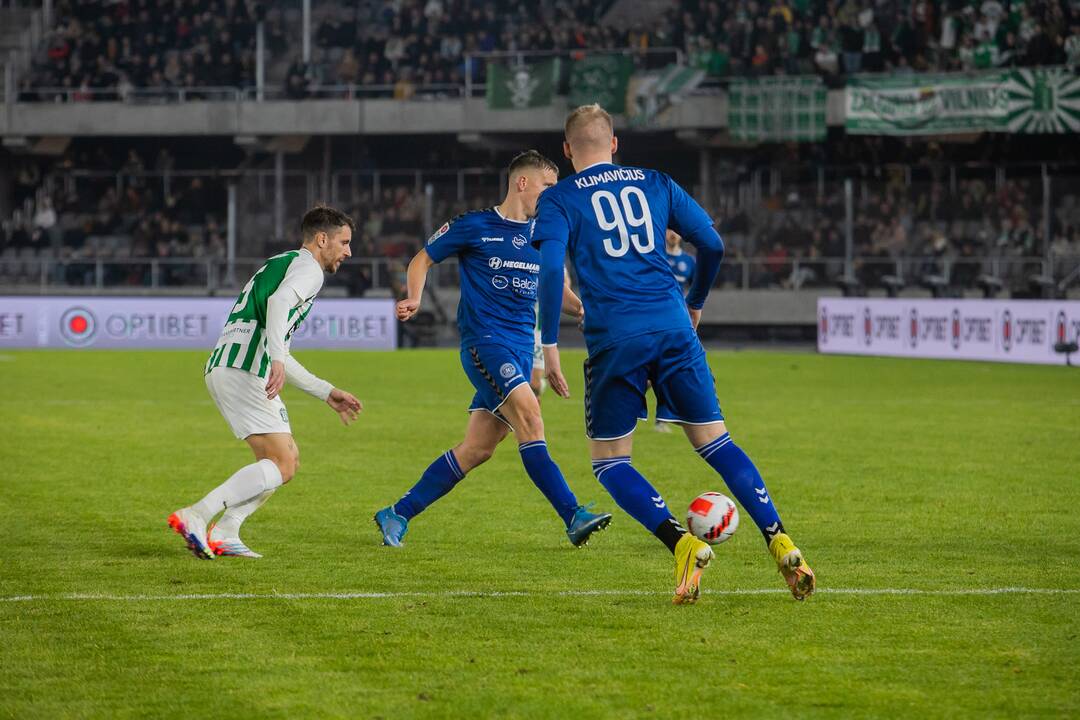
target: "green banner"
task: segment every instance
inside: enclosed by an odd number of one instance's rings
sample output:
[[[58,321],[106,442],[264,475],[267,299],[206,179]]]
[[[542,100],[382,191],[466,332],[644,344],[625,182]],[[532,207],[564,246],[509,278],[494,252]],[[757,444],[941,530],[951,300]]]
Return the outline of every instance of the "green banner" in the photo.
[[[557,69],[557,60],[549,60],[544,62],[527,65],[517,65],[510,67],[491,62],[487,67],[486,96],[489,109],[525,109],[551,105]]]
[[[962,74],[916,75],[883,78],[856,78],[849,81],[845,94],[845,128],[851,134],[918,135],[981,132],[1042,133],[1080,133],[1080,77],[1065,68],[1043,68],[1030,70],[1007,70]]]
[[[642,73],[635,73],[632,79],[630,93],[634,100],[633,105],[628,108],[627,114],[632,125],[642,127],[648,126],[655,123],[660,115],[674,105],[680,102],[700,85],[705,76],[705,72],[697,68],[675,64],[671,64],[659,70]]]
[[[593,103],[598,103],[611,114],[623,114],[626,110],[626,99],[629,82],[634,69],[632,58],[622,55],[591,55],[574,62],[571,72],[569,85],[568,106],[572,108]]]
[[[728,94],[728,126],[730,135],[737,140],[757,142],[818,141],[825,139],[827,91],[821,80],[815,77],[782,77],[732,81]]]

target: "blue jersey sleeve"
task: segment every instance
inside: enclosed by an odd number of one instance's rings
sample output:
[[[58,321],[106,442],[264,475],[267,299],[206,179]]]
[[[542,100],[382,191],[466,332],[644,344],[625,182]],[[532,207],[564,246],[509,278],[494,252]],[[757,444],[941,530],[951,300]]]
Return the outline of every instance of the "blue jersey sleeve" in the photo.
[[[665,176],[669,186],[670,194],[670,214],[668,226],[684,238],[697,233],[705,227],[711,227],[715,224],[712,219],[700,205],[677,183],[669,177]]]
[[[686,298],[688,306],[694,309],[701,309],[717,275],[723,256],[724,247],[721,239],[714,227],[713,220],[705,211],[684,189],[671,179],[667,177],[671,194],[671,208],[669,220],[669,226],[678,233],[688,242],[697,248],[697,261],[690,288]]]
[[[557,344],[562,303],[565,256],[570,233],[570,224],[564,209],[554,198],[554,194],[549,191],[540,196],[536,219],[532,227],[532,244],[541,251],[540,298],[540,324],[542,333],[541,342],[545,345]]]
[[[446,223],[427,240],[425,250],[434,262],[438,263],[450,256],[460,254],[469,247],[473,235],[467,231],[467,224],[458,220],[452,220]]]

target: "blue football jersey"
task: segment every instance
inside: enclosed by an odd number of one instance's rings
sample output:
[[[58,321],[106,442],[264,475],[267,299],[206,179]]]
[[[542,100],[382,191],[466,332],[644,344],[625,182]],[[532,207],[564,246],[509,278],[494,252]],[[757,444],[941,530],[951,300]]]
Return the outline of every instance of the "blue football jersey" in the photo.
[[[695,260],[693,256],[681,250],[679,254],[673,255],[665,251],[668,264],[680,285],[688,286],[693,277],[695,265]]]
[[[563,244],[578,277],[579,293],[585,308],[585,337],[591,355],[625,337],[692,326],[681,287],[668,264],[664,239],[668,227],[686,238],[701,234],[706,227],[712,232],[713,220],[679,185],[663,172],[600,162],[566,178],[541,194],[532,237],[535,246],[551,241]],[[553,342],[545,331],[545,344]]]
[[[427,242],[425,249],[434,262],[438,263],[452,255],[459,257],[460,293],[457,319],[463,348],[486,343],[502,344],[512,348],[532,348],[534,340],[535,312],[540,264],[540,253],[528,243],[532,221],[517,221],[504,218],[495,208],[466,213],[443,225]]]

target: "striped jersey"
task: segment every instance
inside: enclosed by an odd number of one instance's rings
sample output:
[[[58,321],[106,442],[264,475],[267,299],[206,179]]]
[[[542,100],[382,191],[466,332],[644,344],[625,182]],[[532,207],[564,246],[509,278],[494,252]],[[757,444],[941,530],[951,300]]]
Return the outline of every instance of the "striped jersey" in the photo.
[[[227,367],[244,370],[262,378],[267,376],[271,359],[267,345],[267,309],[269,297],[285,291],[292,304],[288,313],[283,340],[287,349],[293,334],[310,312],[314,299],[322,286],[324,277],[322,268],[307,249],[298,249],[271,257],[253,276],[244,287],[232,309],[213,352],[205,365],[205,374],[217,367]]]

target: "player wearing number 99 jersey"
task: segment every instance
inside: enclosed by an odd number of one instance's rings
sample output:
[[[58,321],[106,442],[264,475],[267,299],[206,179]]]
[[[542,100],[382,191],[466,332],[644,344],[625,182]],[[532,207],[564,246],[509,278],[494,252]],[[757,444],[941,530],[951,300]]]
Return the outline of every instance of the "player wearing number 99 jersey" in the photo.
[[[712,558],[712,548],[685,531],[668,510],[661,494],[631,465],[632,435],[637,420],[646,416],[645,392],[650,383],[657,397],[657,418],[680,425],[701,457],[718,472],[758,526],[795,598],[804,599],[814,590],[814,576],[785,531],[759,472],[727,433],[704,350],[695,332],[702,308],[722,261],[723,245],[708,214],[670,177],[654,170],[618,166],[611,161],[618,146],[609,114],[595,104],[575,109],[566,121],[564,151],[577,172],[541,194],[531,241],[541,250],[540,307],[546,378],[554,391],[564,397],[569,396],[557,349],[561,289],[558,284],[567,255],[578,276],[589,356],[585,364],[585,416],[595,475],[622,508],[658,537],[676,556],[675,604],[696,602],[702,570]],[[698,248],[698,269],[685,300],[664,253],[664,235],[669,227]]]

